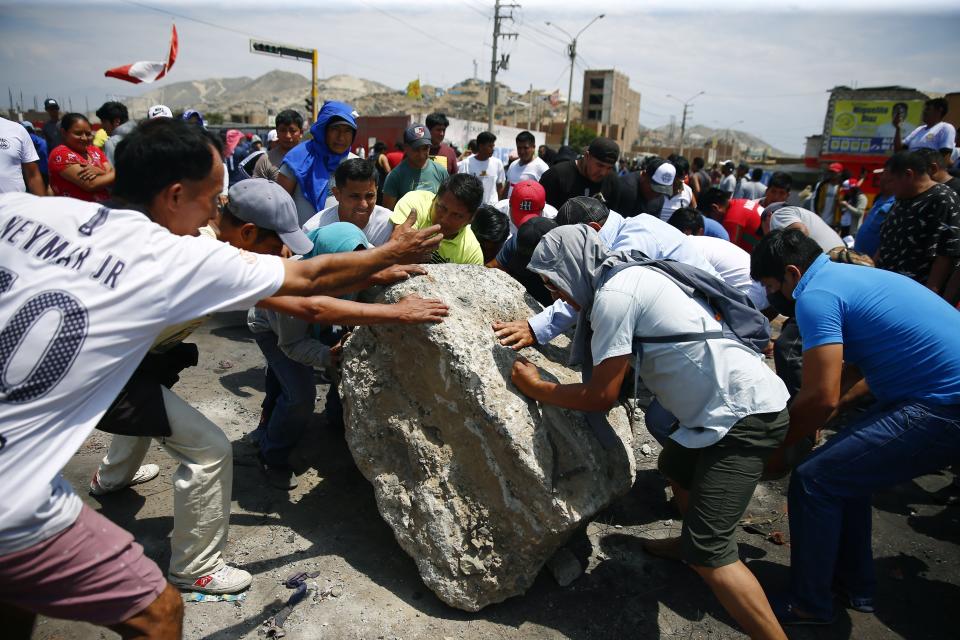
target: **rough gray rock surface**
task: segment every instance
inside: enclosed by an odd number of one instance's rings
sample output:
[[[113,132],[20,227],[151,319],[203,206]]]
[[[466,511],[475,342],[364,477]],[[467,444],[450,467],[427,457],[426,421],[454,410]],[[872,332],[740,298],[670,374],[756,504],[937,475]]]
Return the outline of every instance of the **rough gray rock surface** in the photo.
[[[579,413],[541,405],[524,398],[509,381],[515,352],[499,345],[490,327],[493,322],[527,317],[541,308],[517,283],[500,270],[464,265],[430,265],[427,274],[389,288],[379,295],[379,301],[392,302],[410,293],[443,299],[450,306],[450,317],[440,325],[383,325],[358,328],[345,345],[341,387],[349,447],[361,472],[374,486],[379,512],[392,529],[401,547],[415,560],[424,583],[449,605],[472,612],[526,591],[545,563],[575,530],[633,485],[635,466],[630,425],[625,411],[618,406],[592,428]],[[522,353],[546,375],[562,382],[579,382],[579,375],[564,365],[567,350],[550,344],[538,350],[527,349]]]

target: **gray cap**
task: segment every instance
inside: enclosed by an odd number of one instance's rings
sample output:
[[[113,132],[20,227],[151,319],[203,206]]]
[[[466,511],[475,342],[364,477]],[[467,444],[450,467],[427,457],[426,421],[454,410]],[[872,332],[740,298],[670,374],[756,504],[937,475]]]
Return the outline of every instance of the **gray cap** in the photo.
[[[431,141],[429,132],[423,124],[417,123],[413,123],[404,131],[404,143],[414,148],[418,148],[424,146],[429,146]]]
[[[275,231],[287,247],[296,254],[301,255],[310,252],[313,248],[313,244],[299,226],[299,220],[295,203],[287,191],[276,183],[262,178],[249,178],[236,183],[228,191],[229,202],[228,207],[231,213],[240,220],[254,224],[260,228]]]

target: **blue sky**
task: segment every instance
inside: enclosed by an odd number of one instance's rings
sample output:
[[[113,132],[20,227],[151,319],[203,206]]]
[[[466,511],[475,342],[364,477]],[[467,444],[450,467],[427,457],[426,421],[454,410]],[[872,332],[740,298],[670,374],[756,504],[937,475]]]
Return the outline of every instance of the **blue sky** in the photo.
[[[805,136],[821,130],[828,89],[839,84],[863,86],[898,84],[938,92],[960,91],[960,65],[949,58],[960,29],[960,4],[937,0],[918,3],[808,0],[766,11],[767,3],[749,1],[710,3],[684,2],[682,13],[663,0],[640,3],[617,0],[586,3],[528,1],[515,13],[516,23],[504,27],[521,35],[507,46],[511,64],[498,78],[520,92],[530,86],[566,93],[568,65],[561,33],[544,24],[547,19],[574,33],[600,11],[607,14],[580,37],[573,95],[577,97],[583,68],[616,68],[630,76],[633,88],[641,92],[641,125],[659,127],[683,108],[666,94],[684,98],[705,91],[694,103],[692,123],[720,128],[744,120],[735,127],[756,134],[783,150],[800,153]],[[5,83],[30,106],[33,95],[72,97],[74,108],[95,107],[109,94],[134,95],[164,83],[213,77],[256,76],[276,67],[308,75],[308,65],[248,53],[249,35],[320,49],[322,77],[346,72],[400,88],[417,75],[428,84],[448,85],[473,75],[473,59],[477,60],[481,77],[489,76],[492,0],[309,2],[299,1],[166,2],[158,0],[64,4],[44,2],[17,3],[0,0],[0,63]],[[105,69],[134,61],[164,58],[172,17],[151,7],[179,14],[180,56],[169,78],[156,84],[136,86],[102,77]]]

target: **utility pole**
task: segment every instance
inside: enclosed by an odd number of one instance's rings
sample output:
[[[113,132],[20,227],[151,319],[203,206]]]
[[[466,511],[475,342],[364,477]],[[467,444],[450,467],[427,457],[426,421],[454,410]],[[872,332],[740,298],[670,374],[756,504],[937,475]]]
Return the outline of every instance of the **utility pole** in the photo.
[[[684,101],[669,94],[666,97],[679,101],[683,106],[679,150],[679,155],[682,155],[684,151],[686,122],[690,112],[689,108],[692,102],[699,96],[704,95],[705,91],[701,91]]]
[[[473,78],[474,80],[478,80],[478,66],[477,61],[475,58],[473,61]]]
[[[683,156],[685,141],[685,133],[688,110],[689,105],[685,104],[684,105],[681,123],[680,141],[679,150],[679,155]]]
[[[529,106],[529,112],[528,116],[527,129],[533,129],[533,86],[531,82],[528,96]]]
[[[507,70],[509,62],[509,55],[497,58],[498,44],[500,38],[518,38],[518,33],[501,33],[501,20],[513,20],[512,11],[506,15],[501,15],[501,9],[521,8],[518,3],[502,4],[500,0],[496,0],[493,24],[492,56],[491,63],[491,78],[488,90],[488,130],[493,128],[497,94],[497,73],[500,69]]]
[[[551,22],[546,22],[547,26],[552,26],[560,31],[570,39],[567,49],[570,60],[570,69],[567,98],[566,119],[564,131],[564,145],[569,145],[569,139],[571,119],[572,99],[572,89],[574,69],[576,60],[576,52],[577,40],[583,32],[598,20],[604,18],[606,14],[600,14],[595,17],[574,36],[573,36],[557,25]]]

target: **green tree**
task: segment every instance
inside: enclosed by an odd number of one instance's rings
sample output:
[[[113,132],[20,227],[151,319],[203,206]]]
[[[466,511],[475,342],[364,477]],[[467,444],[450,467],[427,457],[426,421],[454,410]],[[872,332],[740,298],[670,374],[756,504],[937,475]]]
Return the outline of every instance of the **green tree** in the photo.
[[[579,151],[587,146],[598,136],[595,130],[589,128],[577,122],[571,122],[570,129],[570,134],[569,138],[571,146]]]
[[[210,112],[205,115],[206,124],[217,125],[223,124],[224,120],[223,114],[218,112]]]

